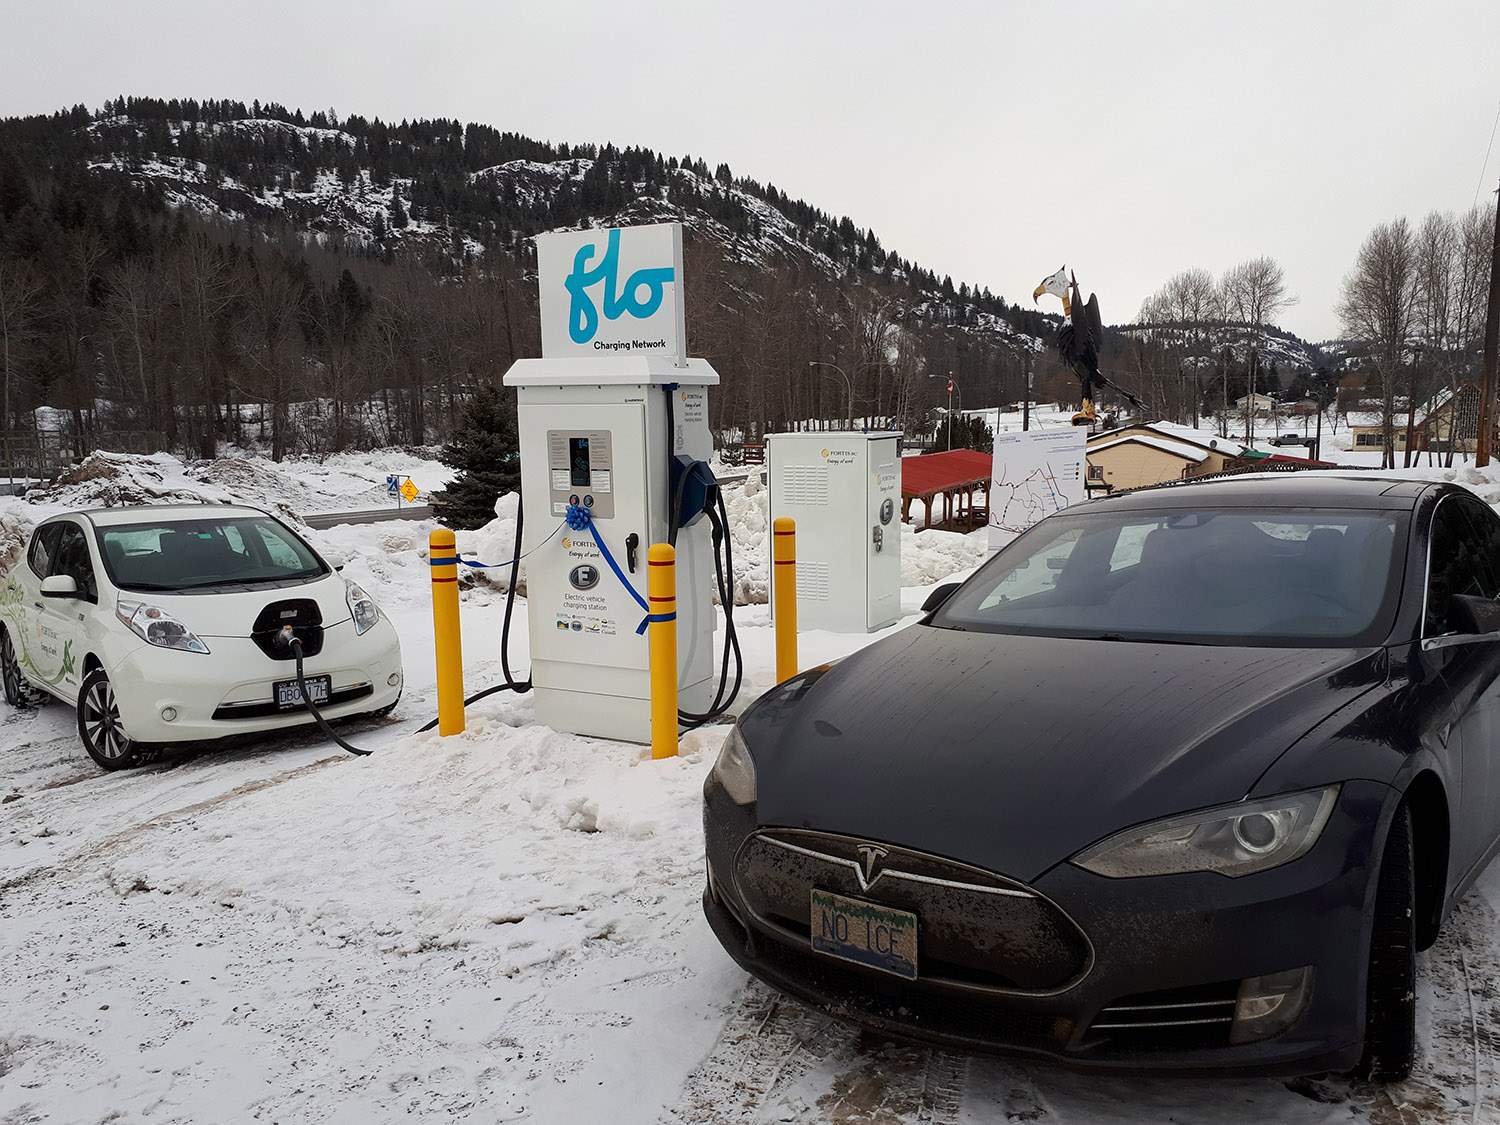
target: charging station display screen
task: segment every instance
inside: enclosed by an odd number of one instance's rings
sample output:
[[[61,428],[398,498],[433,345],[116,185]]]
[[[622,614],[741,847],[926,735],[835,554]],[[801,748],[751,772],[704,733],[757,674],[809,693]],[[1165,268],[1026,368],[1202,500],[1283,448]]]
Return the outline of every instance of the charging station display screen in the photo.
[[[575,487],[588,487],[591,483],[589,448],[589,439],[585,437],[569,438],[570,484]]]
[[[594,519],[614,518],[613,471],[613,435],[611,429],[601,428],[546,431],[546,439],[549,501],[553,516],[565,516],[569,504],[579,504],[590,509]]]

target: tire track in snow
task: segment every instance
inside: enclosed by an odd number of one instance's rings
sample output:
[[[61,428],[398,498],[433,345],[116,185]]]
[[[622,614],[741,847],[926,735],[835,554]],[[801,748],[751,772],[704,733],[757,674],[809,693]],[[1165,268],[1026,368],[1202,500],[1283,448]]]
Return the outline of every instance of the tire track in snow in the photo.
[[[802,1076],[824,1052],[833,1020],[778,994],[754,981],[736,1001],[710,1053],[686,1080],[679,1102],[662,1116],[663,1125],[716,1125],[720,1123],[765,1121],[774,1093]]]
[[[0,881],[0,892],[11,891],[50,879],[71,877],[97,858],[110,855],[144,833],[167,827],[181,819],[202,813],[250,794],[292,781],[331,764],[347,760],[343,754],[292,767],[270,776],[252,779],[207,798],[153,814],[141,821],[85,843],[78,851],[8,879]]]
[[[1412,1077],[1405,1082],[1380,1089],[1353,1084],[1356,1104],[1364,1102],[1371,1122],[1380,1125],[1486,1122],[1500,1119],[1500,950],[1494,946],[1494,936],[1500,929],[1500,918],[1479,893],[1468,896],[1447,920],[1436,944],[1418,959],[1419,1054]],[[1430,1027],[1430,1037],[1420,1033]]]
[[[679,1102],[662,1117],[664,1125],[779,1122],[880,1123],[884,1125],[955,1125],[968,1078],[969,1058],[943,1051],[897,1043],[853,1028],[753,981],[735,1004],[709,1056],[688,1076]]]

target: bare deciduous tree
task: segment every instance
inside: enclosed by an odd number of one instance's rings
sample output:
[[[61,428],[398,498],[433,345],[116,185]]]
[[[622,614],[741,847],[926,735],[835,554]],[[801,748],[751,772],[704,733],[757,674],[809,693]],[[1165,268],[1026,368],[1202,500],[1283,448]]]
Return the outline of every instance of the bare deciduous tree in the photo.
[[[1382,420],[1383,438],[1382,467],[1394,467],[1394,397],[1397,374],[1402,365],[1408,339],[1417,323],[1420,272],[1417,241],[1404,217],[1376,227],[1362,244],[1336,309],[1347,333],[1371,344],[1376,368],[1382,380],[1383,399]]]
[[[0,426],[4,432],[4,450],[7,466],[14,466],[10,443],[12,388],[17,379],[22,346],[31,337],[43,287],[41,280],[25,261],[0,259],[0,376],[3,380],[3,411],[0,415]]]
[[[1267,255],[1241,262],[1225,272],[1220,287],[1227,320],[1244,325],[1249,333],[1248,377],[1249,381],[1246,415],[1247,441],[1253,442],[1254,401],[1259,354],[1263,331],[1279,314],[1297,303],[1299,298],[1288,292],[1282,267]]]

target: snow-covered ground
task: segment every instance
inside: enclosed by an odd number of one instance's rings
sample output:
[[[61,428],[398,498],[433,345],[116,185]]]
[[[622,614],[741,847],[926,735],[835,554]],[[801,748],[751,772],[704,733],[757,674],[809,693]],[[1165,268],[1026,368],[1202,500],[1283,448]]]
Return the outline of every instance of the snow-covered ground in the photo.
[[[436,713],[425,523],[390,522],[308,533],[379,599],[403,638],[408,690],[394,716],[341,732],[373,755],[352,758],[315,733],[277,736],[234,748],[170,754],[151,767],[103,775],[78,748],[72,715],[58,705],[0,711],[0,1122],[375,1122],[424,1120],[641,1123],[792,1122],[1464,1122],[1500,1120],[1500,919],[1500,873],[1487,874],[1421,963],[1421,1063],[1410,1082],[1384,1090],[1332,1078],[1296,1081],[1110,1078],[888,1043],[811,1012],[748,980],[719,948],[701,914],[700,788],[727,728],[713,726],[683,737],[681,757],[656,762],[639,746],[557,733],[534,724],[531,700],[501,692],[469,707],[467,731],[445,738],[416,730]],[[426,488],[442,485],[446,469],[384,457],[272,465],[119,458],[95,487],[244,499],[293,516],[383,504],[385,475],[402,471]],[[729,495],[745,601],[735,613],[747,666],[742,703],[771,686],[775,654],[764,596],[764,495],[752,484]],[[970,537],[908,532],[904,628],[932,584],[981,560],[984,530]],[[497,682],[502,586],[479,579],[464,587],[463,636],[468,691]],[[83,484],[40,505],[0,499],[0,548],[57,507],[90,502]],[[804,666],[845,654],[880,636],[809,633],[800,638]],[[459,544],[489,562],[506,556],[510,522],[503,518]],[[1500,472],[1457,469],[1451,475],[1500,503]],[[509,646],[516,670],[528,667],[524,615]]]

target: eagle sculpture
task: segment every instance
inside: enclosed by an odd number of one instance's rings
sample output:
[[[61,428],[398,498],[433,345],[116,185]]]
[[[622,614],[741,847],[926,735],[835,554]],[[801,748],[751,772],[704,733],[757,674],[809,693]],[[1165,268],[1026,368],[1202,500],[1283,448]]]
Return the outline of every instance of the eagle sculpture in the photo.
[[[1034,292],[1034,303],[1044,293],[1059,297],[1063,303],[1064,322],[1058,333],[1057,346],[1061,358],[1078,377],[1082,384],[1081,407],[1072,420],[1073,425],[1093,426],[1096,421],[1094,398],[1096,386],[1109,386],[1139,408],[1142,404],[1136,396],[1108,380],[1100,372],[1098,362],[1099,350],[1102,339],[1102,323],[1096,294],[1091,294],[1086,305],[1081,305],[1076,276],[1070,276],[1065,266],[1041,282]],[[1072,315],[1077,307],[1078,316]]]

